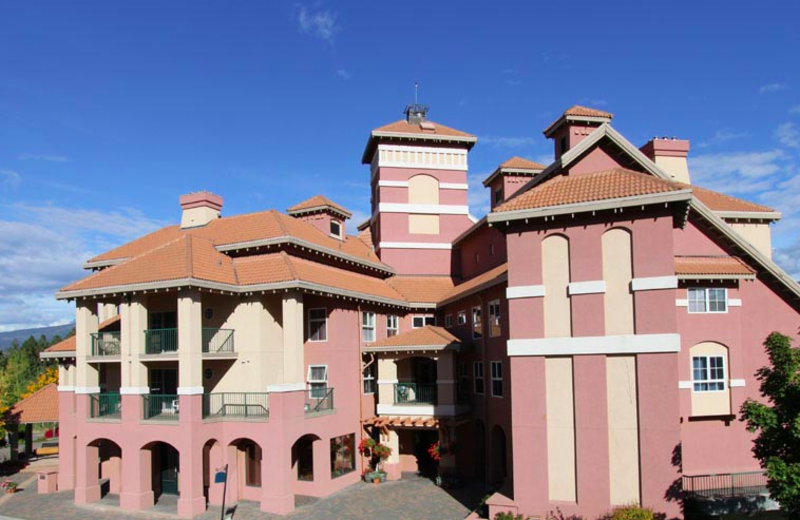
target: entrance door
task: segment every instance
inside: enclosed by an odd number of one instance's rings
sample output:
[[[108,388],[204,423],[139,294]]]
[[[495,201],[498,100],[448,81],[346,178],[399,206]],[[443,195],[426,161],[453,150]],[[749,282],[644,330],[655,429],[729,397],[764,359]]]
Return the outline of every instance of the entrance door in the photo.
[[[179,461],[177,451],[169,446],[161,445],[161,493],[169,495],[179,495],[178,479]]]
[[[166,369],[162,368],[151,368],[149,371],[149,377],[150,393],[158,395],[177,395],[178,377],[178,370],[174,368],[170,368]]]

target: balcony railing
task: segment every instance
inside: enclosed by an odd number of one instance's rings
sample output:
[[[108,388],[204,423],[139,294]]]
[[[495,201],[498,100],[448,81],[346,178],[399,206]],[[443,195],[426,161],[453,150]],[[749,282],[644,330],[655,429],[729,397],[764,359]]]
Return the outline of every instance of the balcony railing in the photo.
[[[306,414],[309,414],[332,410],[334,409],[334,389],[326,387],[310,387],[306,393],[304,408]]]
[[[394,393],[395,397],[394,404],[436,404],[437,398],[437,384],[425,384],[409,383],[403,382],[394,385]]]
[[[144,331],[145,335],[145,354],[177,353],[178,347],[178,332],[176,328],[169,328],[167,329],[149,329]]]
[[[172,394],[150,394],[142,396],[143,402],[143,419],[151,420],[177,421],[179,417],[179,396]]]
[[[714,474],[683,477],[683,488],[686,498],[726,498],[752,496],[768,494],[766,473],[762,471],[724,474]]]
[[[230,353],[234,352],[234,330],[230,329],[208,328],[202,328],[202,353]]]
[[[89,394],[89,412],[90,418],[107,418],[112,419],[121,417],[121,401],[120,394],[116,393]]]
[[[238,393],[226,392],[224,393],[208,393],[203,395],[203,418],[232,418],[255,419],[267,419],[269,415],[268,408],[268,393]]]
[[[120,332],[100,332],[91,334],[91,356],[116,356],[120,355],[121,349],[120,336]]]

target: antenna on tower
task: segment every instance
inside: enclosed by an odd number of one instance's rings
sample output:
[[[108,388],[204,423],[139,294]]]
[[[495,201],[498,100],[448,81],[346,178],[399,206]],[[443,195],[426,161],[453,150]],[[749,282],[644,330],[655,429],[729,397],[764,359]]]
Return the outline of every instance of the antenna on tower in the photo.
[[[414,104],[407,105],[404,111],[407,122],[414,124],[418,124],[425,121],[427,116],[428,107],[418,103],[418,90],[419,84],[415,81],[414,85],[415,93]]]
[[[415,105],[418,104],[418,82],[415,81],[414,87],[415,89]]]

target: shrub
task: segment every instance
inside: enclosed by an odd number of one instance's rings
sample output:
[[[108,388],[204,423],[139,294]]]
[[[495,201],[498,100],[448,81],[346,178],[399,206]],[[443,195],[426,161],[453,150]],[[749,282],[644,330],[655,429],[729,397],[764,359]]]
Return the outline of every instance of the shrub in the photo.
[[[495,515],[494,520],[529,520],[522,515],[516,515],[510,512],[500,512]]]
[[[628,505],[615,508],[611,514],[611,520],[654,520],[655,516],[652,510],[636,505]]]

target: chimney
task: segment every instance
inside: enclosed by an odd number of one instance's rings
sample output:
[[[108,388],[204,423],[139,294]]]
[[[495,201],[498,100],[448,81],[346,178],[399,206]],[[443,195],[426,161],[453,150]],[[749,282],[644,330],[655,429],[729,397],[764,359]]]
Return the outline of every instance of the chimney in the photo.
[[[674,181],[690,184],[690,177],[687,158],[690,147],[690,141],[675,138],[655,137],[639,149],[658,166],[670,175]]]
[[[182,210],[181,229],[200,227],[207,225],[211,221],[220,217],[220,212],[223,205],[223,201],[222,197],[207,191],[201,191],[180,196],[179,200]]]
[[[406,119],[409,124],[419,124],[423,123],[427,121],[427,113],[430,107],[415,103],[407,106],[404,112],[406,116]]]

